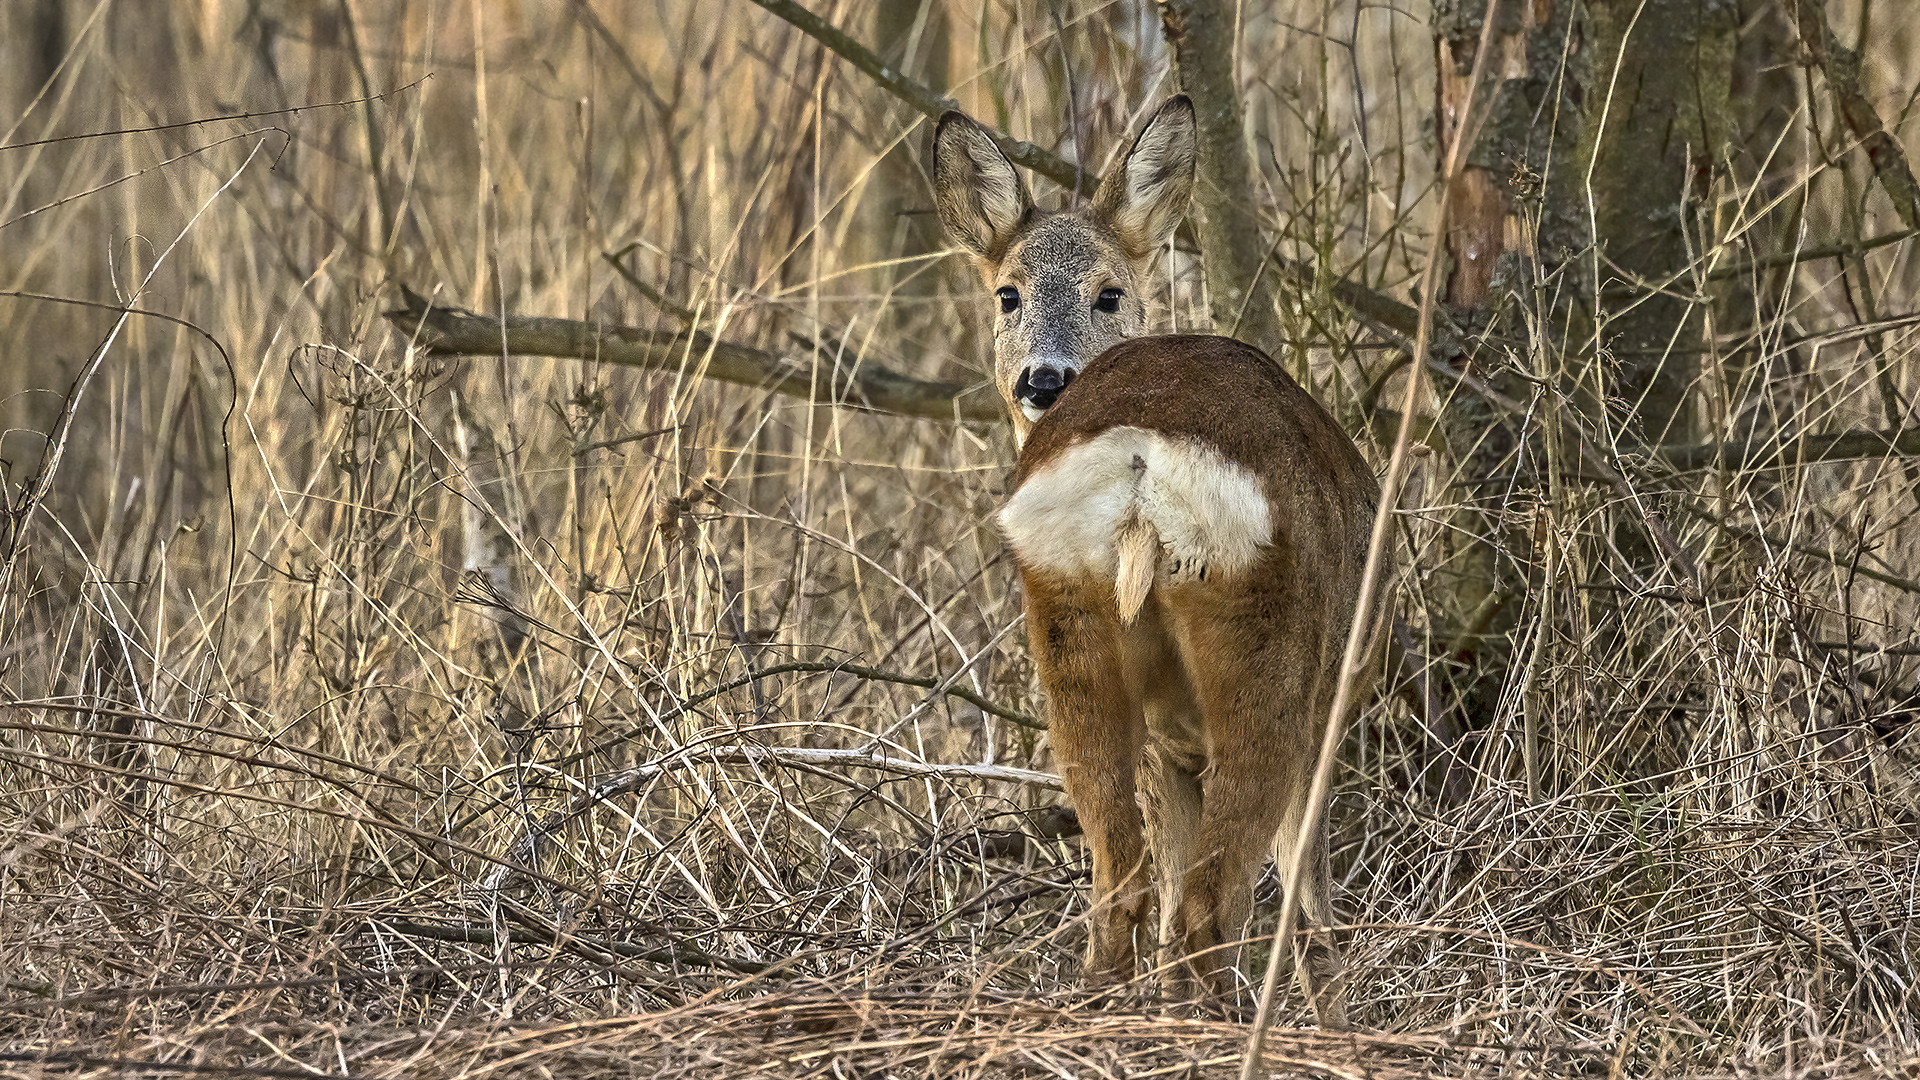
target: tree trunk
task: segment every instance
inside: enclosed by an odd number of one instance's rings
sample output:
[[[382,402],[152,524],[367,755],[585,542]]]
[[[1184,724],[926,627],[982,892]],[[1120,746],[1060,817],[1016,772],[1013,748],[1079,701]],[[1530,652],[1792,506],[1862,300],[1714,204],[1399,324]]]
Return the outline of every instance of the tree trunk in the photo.
[[[1479,374],[1513,399],[1538,402],[1523,434],[1515,418],[1469,397],[1455,398],[1443,423],[1464,498],[1448,553],[1454,625],[1434,628],[1474,673],[1458,688],[1467,726],[1486,727],[1517,677],[1538,680],[1567,667],[1558,650],[1589,648],[1587,577],[1615,549],[1627,556],[1619,577],[1629,582],[1654,574],[1663,559],[1635,519],[1624,520],[1613,543],[1570,537],[1560,416],[1591,432],[1616,434],[1622,448],[1694,438],[1695,387],[1702,373],[1704,306],[1689,275],[1688,231],[1725,158],[1737,10],[1714,0],[1498,0],[1492,32],[1484,34],[1488,0],[1435,0],[1436,118],[1442,158],[1462,138],[1463,166],[1448,191],[1451,217],[1443,242],[1448,264],[1441,301],[1460,325],[1512,344],[1504,356],[1474,362]],[[1512,655],[1516,597],[1533,588],[1549,604],[1529,658]],[[1484,81],[1465,116],[1471,72],[1484,40]],[[1531,727],[1524,736],[1529,783],[1537,781]]]
[[[935,296],[941,275],[920,258],[945,247],[937,216],[930,212],[926,194],[930,186],[918,159],[920,141],[909,137],[889,150],[876,167],[866,203],[862,257],[876,268],[871,276],[876,294],[909,302],[890,313],[888,341],[908,369],[918,371],[920,358],[928,351],[924,337],[928,304],[912,302]],[[875,13],[875,50],[888,64],[927,85],[943,89],[948,83],[947,57],[948,22],[945,9],[931,0],[880,0]],[[912,110],[889,100],[882,103],[887,119],[877,126],[883,136],[913,118]]]
[[[1564,327],[1565,321],[1540,308],[1581,294],[1579,254],[1591,246],[1587,218],[1566,195],[1584,127],[1578,70],[1581,8],[1576,0],[1502,0],[1491,33],[1486,33],[1487,0],[1441,0],[1435,8],[1436,126],[1442,163],[1462,139],[1460,169],[1448,188],[1448,227],[1441,241],[1446,262],[1440,304],[1468,332],[1516,336],[1521,327]],[[1513,416],[1478,397],[1464,394],[1451,400],[1442,427],[1461,499],[1443,552],[1451,588],[1442,622],[1430,628],[1462,677],[1453,686],[1462,716],[1456,727],[1484,728],[1492,723],[1515,658],[1510,654],[1519,598],[1540,574],[1527,545],[1507,543],[1521,434]],[[1519,368],[1550,387],[1567,378],[1567,363],[1538,364],[1566,356],[1567,343],[1539,344],[1508,357],[1460,356],[1509,397],[1525,401],[1533,395]],[[1471,97],[1473,116],[1467,114],[1472,77],[1483,41],[1490,54],[1480,64],[1485,82]]]
[[[1605,341],[1620,365],[1610,392],[1630,404],[1642,439],[1648,443],[1695,440],[1691,395],[1702,372],[1698,361],[1704,307],[1692,298],[1692,283],[1681,277],[1691,258],[1685,230],[1725,161],[1730,134],[1729,95],[1738,26],[1737,5],[1713,0],[1587,0],[1586,36],[1592,55],[1585,94],[1587,136],[1583,149],[1597,243],[1595,265]]]
[[[1261,225],[1246,140],[1240,96],[1233,80],[1233,35],[1236,7],[1221,0],[1163,0],[1160,6],[1164,34],[1172,50],[1181,87],[1195,106],[1199,147],[1195,195],[1197,232],[1214,332],[1247,341],[1272,355],[1279,355],[1282,339],[1272,297],[1276,274]]]

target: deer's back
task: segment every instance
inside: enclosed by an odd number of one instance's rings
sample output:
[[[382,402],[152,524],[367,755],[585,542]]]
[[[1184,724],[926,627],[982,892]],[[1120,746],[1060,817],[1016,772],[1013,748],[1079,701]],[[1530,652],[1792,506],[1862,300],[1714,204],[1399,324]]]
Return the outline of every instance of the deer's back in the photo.
[[[1031,570],[1106,577],[1117,567],[1117,534],[1132,519],[1148,519],[1161,539],[1174,580],[1207,572],[1235,575],[1274,552],[1318,562],[1332,557],[1338,565],[1294,565],[1293,570],[1342,579],[1358,573],[1378,496],[1377,482],[1349,437],[1315,400],[1260,350],[1231,339],[1197,334],[1136,338],[1110,349],[1085,369],[1034,428],[1022,451],[1012,495],[1000,518],[1018,559]]]
[[[1165,335],[1131,339],[1106,351],[1084,370],[1036,426],[1024,447],[1015,476],[1015,487],[1066,449],[1116,426],[1131,426],[1202,444],[1259,475],[1281,474],[1296,478],[1299,485],[1372,496],[1378,488],[1357,448],[1323,407],[1266,354],[1235,339],[1205,335]]]

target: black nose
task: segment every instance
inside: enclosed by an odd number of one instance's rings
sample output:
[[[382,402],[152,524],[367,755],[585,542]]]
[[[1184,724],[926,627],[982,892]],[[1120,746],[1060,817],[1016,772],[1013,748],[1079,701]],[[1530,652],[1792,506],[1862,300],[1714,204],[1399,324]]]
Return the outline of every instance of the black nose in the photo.
[[[1016,398],[1042,410],[1050,407],[1074,377],[1074,371],[1070,369],[1063,370],[1050,367],[1034,367],[1023,370],[1015,388]]]

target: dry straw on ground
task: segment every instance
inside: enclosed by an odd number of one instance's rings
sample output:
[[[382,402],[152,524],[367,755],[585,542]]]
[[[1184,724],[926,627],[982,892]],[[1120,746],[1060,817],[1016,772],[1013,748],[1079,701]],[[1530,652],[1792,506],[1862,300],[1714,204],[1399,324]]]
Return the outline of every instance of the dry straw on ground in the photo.
[[[746,3],[17,0],[0,6],[0,471],[11,513],[0,528],[0,1075],[1233,1076],[1247,1029],[1076,989],[1086,862],[1047,770],[1010,570],[990,525],[1011,453],[997,426],[843,410],[705,378],[715,340],[839,393],[871,368],[944,385],[980,379],[973,283],[929,241],[916,116],[792,27]],[[1831,461],[1824,435],[1915,425],[1913,249],[1811,73],[1767,154],[1719,173],[1692,290],[1743,281],[1747,307],[1719,326],[1697,443],[1787,443],[1763,468],[1626,453],[1604,427],[1553,484],[1527,456],[1440,445],[1403,527],[1408,554],[1392,678],[1355,722],[1330,808],[1359,1036],[1317,1035],[1291,1000],[1266,1050],[1276,1075],[1920,1076],[1920,812],[1913,703],[1920,540],[1911,459],[1883,450]],[[1271,231],[1298,257],[1401,301],[1431,239],[1430,38],[1423,9],[1306,1],[1244,6],[1242,75]],[[906,68],[1016,135],[1099,171],[1118,131],[1166,91],[1164,46],[1142,5],[1036,4],[937,7],[943,26],[885,24],[900,4],[813,6],[861,39],[919,43]],[[648,370],[572,358],[431,355],[384,320],[407,286],[457,308],[649,328]],[[1376,457],[1396,356],[1329,275],[1288,296],[1286,357]],[[1549,386],[1559,357],[1515,353],[1442,384],[1434,412],[1536,423],[1541,403],[1480,379]],[[1883,1],[1870,25],[1861,90],[1907,147],[1917,26]],[[1163,320],[1191,327],[1205,309],[1190,258],[1174,255]],[[1639,579],[1616,548],[1653,521],[1672,549]],[[1455,610],[1486,552],[1522,586]],[[1483,687],[1469,661],[1496,635],[1516,662]],[[1463,731],[1444,705],[1476,693],[1490,709]],[[1789,220],[1788,247],[1752,248],[1757,223]],[[1832,8],[1849,41],[1861,9]]]

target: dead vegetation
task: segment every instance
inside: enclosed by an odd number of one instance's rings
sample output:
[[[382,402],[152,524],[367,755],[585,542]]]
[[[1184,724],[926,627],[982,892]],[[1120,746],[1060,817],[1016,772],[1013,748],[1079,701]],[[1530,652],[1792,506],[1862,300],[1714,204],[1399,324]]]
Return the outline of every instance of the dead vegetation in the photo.
[[[1087,861],[1051,782],[1010,567],[991,526],[1011,454],[999,427],[821,406],[872,369],[938,384],[975,384],[987,368],[962,269],[933,245],[916,116],[793,27],[748,4],[14,1],[0,12],[0,467],[9,513],[0,523],[0,1075],[1236,1076],[1248,1029],[1076,990]],[[1508,351],[1439,377],[1423,418],[1472,416],[1521,433],[1488,453],[1429,425],[1426,493],[1405,516],[1399,648],[1348,739],[1330,813],[1358,1036],[1319,1036],[1293,997],[1266,1046],[1277,1075],[1836,1077],[1920,1075],[1920,801],[1914,693],[1920,529],[1907,436],[1917,384],[1912,240],[1809,70],[1761,170],[1715,177],[1724,228],[1702,230],[1695,291],[1723,306],[1690,457],[1652,453],[1598,423],[1544,468],[1557,356]],[[1378,459],[1405,364],[1383,336],[1431,244],[1430,32],[1421,10],[1309,2],[1246,6],[1241,75],[1269,230],[1302,273],[1277,313],[1296,369]],[[1170,91],[1155,16],[1134,6],[1017,3],[894,25],[867,3],[813,8],[864,41],[919,45],[902,66],[1001,128],[1099,172],[1132,118]],[[464,310],[644,328],[651,370],[570,358],[433,355],[385,320],[407,287]],[[1915,20],[1884,2],[1830,13],[1865,61],[1851,90],[1909,147]],[[708,379],[713,341],[806,375],[806,397]],[[1173,255],[1165,324],[1205,325],[1203,288],[1190,255]],[[1762,215],[1791,220],[1759,245]]]

